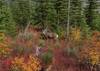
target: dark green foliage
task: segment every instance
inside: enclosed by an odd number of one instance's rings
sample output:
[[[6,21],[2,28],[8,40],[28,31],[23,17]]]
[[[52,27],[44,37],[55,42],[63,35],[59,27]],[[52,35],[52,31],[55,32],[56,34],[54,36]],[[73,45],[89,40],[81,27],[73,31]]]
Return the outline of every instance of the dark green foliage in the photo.
[[[68,9],[67,11],[68,6],[67,3],[68,5],[68,0],[56,0],[53,2],[55,2],[54,6],[56,11],[56,16],[57,20],[56,20],[58,25],[62,26],[60,25],[64,26],[62,27],[66,26],[67,22],[67,15]]]
[[[82,12],[83,11],[82,8],[82,4],[80,0],[71,0],[70,15],[70,23],[74,26],[82,26],[80,25],[85,23]]]
[[[18,26],[19,25],[22,29],[25,28],[25,26],[29,23],[30,17],[30,7],[29,0],[12,0],[11,4],[11,8],[13,16],[14,19]]]
[[[38,0],[37,2],[36,0],[37,6],[35,9],[35,17],[34,15],[35,24],[43,27],[43,28],[47,27],[51,28],[50,27],[55,24],[56,20],[56,12],[54,8],[54,4],[53,1],[49,0]]]
[[[34,24],[35,20],[34,19],[35,13],[35,9],[37,6],[36,2],[34,1],[36,0],[29,0],[30,10],[29,8],[30,12],[30,19],[29,19],[32,24]]]
[[[99,25],[98,16],[98,12],[96,11],[98,7],[97,4],[97,0],[88,0],[88,6],[86,8],[86,15],[87,23],[89,26],[89,28],[90,26],[92,30],[96,30],[97,28],[97,24],[99,27],[98,23]]]
[[[90,33],[90,28],[87,23],[86,21],[85,12],[83,1],[79,0],[71,0],[71,2],[70,6],[71,4],[70,9],[70,25],[75,27],[79,27],[81,29],[82,33],[83,36],[86,37],[90,35],[89,31]]]
[[[95,26],[94,26],[96,30],[100,31],[100,13],[97,13],[96,18],[93,23],[95,23]]]
[[[46,8],[46,2],[43,0],[38,0],[37,2],[37,6],[35,10],[36,12],[34,19],[35,19],[35,24],[39,24],[39,25],[44,27],[44,25],[46,22],[47,11]]]
[[[45,64],[50,64],[52,61],[52,55],[51,51],[47,51],[49,52],[46,52],[42,54],[42,59],[44,63],[45,61]]]
[[[10,35],[13,36],[17,33],[15,33],[16,31],[15,24],[13,20],[12,15],[10,9],[7,4],[4,0],[0,0],[0,31]]]
[[[68,26],[68,2],[69,0],[0,0],[0,31],[6,32],[8,34],[15,35],[16,27],[14,26],[16,26],[22,30],[24,30],[26,26],[30,23],[39,27],[46,28],[47,28],[61,36],[67,34],[65,33],[68,29],[67,30]],[[95,30],[100,30],[100,19],[99,15],[100,15],[98,11],[97,12],[97,7],[99,7],[96,0],[87,0],[88,5],[85,6],[85,8],[84,10],[83,4],[81,0],[70,0],[70,5],[69,18],[69,28],[74,26],[75,27],[79,27],[83,33],[81,34],[85,35],[89,34],[90,30],[90,29]],[[69,31],[70,33],[70,30]]]

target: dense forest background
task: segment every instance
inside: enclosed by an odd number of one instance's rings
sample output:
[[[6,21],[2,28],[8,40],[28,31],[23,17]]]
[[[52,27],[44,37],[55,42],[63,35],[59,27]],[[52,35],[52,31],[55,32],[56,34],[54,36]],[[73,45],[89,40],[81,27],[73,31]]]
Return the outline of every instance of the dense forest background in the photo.
[[[31,25],[39,26],[43,28],[49,27],[48,28],[52,29],[52,31],[57,32],[55,33],[62,34],[59,32],[63,31],[67,33],[69,32],[71,27],[79,27],[85,33],[87,33],[91,31],[92,30],[96,30],[100,31],[100,1],[98,0],[0,0],[0,31],[3,31],[8,34],[10,33],[10,35],[15,35],[16,31],[16,28],[20,27],[20,29],[24,30],[26,26],[30,23],[31,23]]]

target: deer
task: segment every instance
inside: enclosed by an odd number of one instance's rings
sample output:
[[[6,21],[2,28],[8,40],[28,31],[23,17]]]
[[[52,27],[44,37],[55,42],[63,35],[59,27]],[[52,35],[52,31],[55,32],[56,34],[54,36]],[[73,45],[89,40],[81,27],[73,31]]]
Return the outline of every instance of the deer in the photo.
[[[58,39],[58,37],[59,37],[57,33],[52,32],[46,28],[46,30],[45,28],[42,32],[42,36],[43,34],[44,39]]]

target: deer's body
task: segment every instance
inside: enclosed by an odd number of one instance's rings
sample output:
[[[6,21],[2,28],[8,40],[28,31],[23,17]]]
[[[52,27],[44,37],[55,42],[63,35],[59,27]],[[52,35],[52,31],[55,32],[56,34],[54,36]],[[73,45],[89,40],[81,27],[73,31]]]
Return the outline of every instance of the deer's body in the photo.
[[[50,39],[57,39],[58,38],[58,34],[52,32],[47,30],[46,28],[45,31],[44,29],[42,33],[47,40],[47,38]]]

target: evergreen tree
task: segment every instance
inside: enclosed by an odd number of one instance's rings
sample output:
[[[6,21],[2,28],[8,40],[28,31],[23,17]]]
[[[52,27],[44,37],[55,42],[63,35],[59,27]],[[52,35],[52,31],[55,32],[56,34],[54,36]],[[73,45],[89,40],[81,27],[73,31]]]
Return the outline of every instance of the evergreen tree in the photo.
[[[87,37],[89,35],[89,31],[90,29],[87,24],[86,21],[85,12],[84,11],[83,2],[80,0],[73,0],[69,1],[71,2],[70,6],[71,4],[70,9],[70,22],[71,26],[74,26],[75,28],[79,27],[83,33],[84,36],[84,33]]]
[[[35,17],[34,15],[35,24],[43,27],[45,26],[47,13],[45,0],[38,0],[37,2],[36,0],[37,7],[35,9]]]
[[[34,0],[29,0],[29,4],[30,8],[29,11],[30,9],[30,21],[33,25],[35,21],[34,19],[35,13],[35,9],[37,6],[36,1]]]
[[[83,22],[82,12],[82,8],[81,1],[79,0],[71,0],[70,15],[70,23],[74,26],[80,26]]]
[[[88,2],[88,4],[86,8],[86,13],[87,23],[89,26],[89,28],[90,26],[92,30],[96,30],[97,28],[98,25],[99,27],[99,21],[96,19],[98,19],[98,15],[97,8],[98,8],[97,4],[97,0],[88,0],[87,4]]]
[[[5,1],[6,0],[0,0],[0,31],[5,33],[8,34],[13,35],[11,36],[15,35],[16,31],[15,23],[14,23],[10,9]]]
[[[11,8],[14,20],[15,20],[16,24],[18,24],[19,27],[20,25],[21,29],[24,29],[26,27],[30,20],[30,2],[29,1],[31,0],[12,0],[11,3]]]
[[[54,8],[54,5],[53,0],[38,0],[37,2],[36,0],[37,6],[35,9],[35,17],[34,15],[35,24],[43,27],[43,28],[48,27],[49,28],[53,25],[55,24],[56,20],[56,12]]]
[[[54,6],[56,11],[57,19],[57,24],[61,26],[62,24],[64,28],[64,25],[66,28],[67,23],[66,25],[67,21],[67,17],[68,9],[67,11],[68,7],[68,0],[55,0],[55,5]]]

